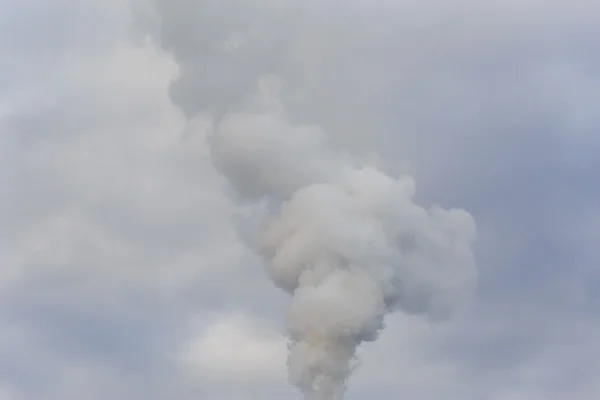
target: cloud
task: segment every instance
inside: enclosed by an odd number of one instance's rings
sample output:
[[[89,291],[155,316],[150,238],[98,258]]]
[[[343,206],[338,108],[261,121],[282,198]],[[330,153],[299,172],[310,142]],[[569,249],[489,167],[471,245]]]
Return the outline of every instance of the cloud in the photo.
[[[590,72],[599,60],[590,54],[590,38],[598,33],[588,17],[597,5],[582,0],[577,7],[536,2],[491,2],[484,7],[470,0],[447,5],[440,2],[368,3],[271,3],[266,1],[243,7],[232,1],[200,11],[179,3],[155,1],[162,18],[158,42],[174,56],[182,70],[171,88],[171,97],[188,116],[208,109],[217,113],[253,106],[252,95],[257,82],[264,76],[280,77],[279,93],[290,121],[321,125],[336,146],[367,158],[377,150],[380,162],[389,170],[405,169],[404,160],[418,180],[417,200],[467,207],[478,221],[479,238],[476,249],[482,270],[478,299],[465,324],[456,334],[468,337],[477,324],[500,324],[498,329],[476,333],[482,342],[465,340],[459,347],[449,336],[447,346],[458,346],[456,358],[471,350],[476,357],[462,364],[475,376],[487,370],[493,377],[497,367],[514,368],[558,346],[545,335],[560,327],[566,312],[576,307],[572,302],[581,276],[593,277],[589,252],[589,232],[582,241],[566,239],[579,231],[576,214],[593,215],[595,193],[588,191],[591,176],[598,166],[591,155],[599,143],[590,135],[597,123],[588,109],[599,76]],[[195,13],[210,16],[210,9],[223,19],[217,24],[185,24]],[[492,381],[489,388],[473,392],[475,398],[500,394],[499,383]],[[526,389],[531,396],[545,391],[538,387]],[[243,36],[232,49],[224,44]],[[211,99],[219,98],[219,106],[211,110]],[[566,297],[565,281],[574,282]],[[219,76],[215,87],[209,76]],[[572,207],[576,203],[582,207],[576,213]],[[211,89],[221,90],[215,97]],[[213,65],[227,66],[220,70]]]
[[[287,340],[282,336],[275,335],[270,329],[265,329],[265,321],[251,321],[246,315],[234,315],[230,316],[221,316],[215,321],[197,323],[190,342],[183,346],[180,358],[182,366],[189,370],[199,378],[227,381],[233,379],[240,382],[261,380],[268,382],[274,378],[285,379],[281,365],[285,364],[286,344]],[[202,325],[207,325],[202,330]]]
[[[179,70],[173,60],[146,40],[132,39],[128,31],[130,12],[124,2],[91,3],[87,6],[67,1],[59,3],[47,16],[48,29],[28,32],[34,39],[18,37],[23,43],[10,60],[32,66],[18,77],[18,67],[0,70],[4,78],[21,80],[20,90],[2,92],[1,144],[2,216],[0,257],[2,261],[0,322],[6,327],[0,345],[0,378],[22,398],[168,398],[198,398],[198,388],[185,392],[185,379],[169,355],[181,343],[179,334],[193,315],[228,309],[257,309],[268,316],[277,306],[277,292],[263,290],[268,287],[263,272],[238,239],[233,227],[235,210],[223,191],[222,181],[209,160],[201,120],[193,128],[196,134],[186,138],[185,131],[192,128],[167,96],[167,87]],[[41,11],[18,4],[11,11],[16,21],[34,26]],[[57,49],[39,60],[36,44],[39,35],[45,35],[49,46]]]
[[[417,318],[398,315],[389,318],[381,340],[358,350],[362,361],[349,387],[347,399],[384,398],[487,400],[598,398],[598,318],[597,188],[598,75],[596,2],[478,1],[368,2],[184,1],[60,1],[51,3],[3,0],[0,23],[8,31],[0,40],[5,62],[0,67],[0,322],[0,398],[23,400],[87,398],[144,399],[231,399],[298,398],[285,381],[281,333],[285,297],[270,286],[263,265],[236,230],[256,211],[232,204],[229,188],[209,157],[210,123],[202,113],[209,106],[226,121],[225,110],[264,106],[254,95],[258,81],[274,83],[292,124],[319,125],[328,136],[327,148],[373,162],[389,173],[408,169],[417,181],[416,202],[466,208],[477,220],[478,240],[475,250],[480,272],[478,291],[468,310],[443,326],[432,326]],[[297,166],[304,153],[298,152],[298,159],[282,159],[276,166]]]

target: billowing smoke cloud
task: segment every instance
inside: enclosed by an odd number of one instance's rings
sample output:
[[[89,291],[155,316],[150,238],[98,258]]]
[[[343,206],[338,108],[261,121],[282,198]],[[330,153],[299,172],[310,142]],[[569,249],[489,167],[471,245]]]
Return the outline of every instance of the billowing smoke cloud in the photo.
[[[356,349],[361,342],[375,340],[382,328],[386,313],[399,309],[408,313],[445,316],[474,282],[475,266],[470,246],[475,239],[475,224],[470,214],[463,210],[446,210],[434,206],[428,210],[414,204],[415,183],[410,176],[392,177],[372,167],[353,163],[350,157],[338,155],[327,149],[325,132],[314,126],[292,126],[280,110],[266,109],[260,112],[237,113],[227,116],[216,126],[212,142],[212,154],[218,168],[226,174],[239,193],[249,198],[266,198],[273,203],[258,249],[265,259],[270,277],[277,286],[293,296],[286,320],[290,341],[288,364],[290,382],[299,387],[309,399],[340,399],[344,393],[345,383],[353,368]]]
[[[349,104],[360,105],[361,101],[348,101],[349,93],[356,99],[371,92],[362,90],[356,80],[337,97],[345,107],[320,109],[311,106],[321,95],[330,96],[341,83],[329,79],[349,69],[354,77],[372,70],[372,65],[361,64],[339,69],[332,65],[322,67],[319,74],[313,73],[314,62],[336,62],[336,57],[350,54],[350,44],[364,48],[378,35],[375,28],[362,40],[348,39],[351,31],[333,23],[334,19],[318,18],[318,8],[305,7],[296,14],[295,2],[257,2],[252,7],[232,0],[229,14],[213,2],[203,2],[202,13],[191,12],[182,1],[158,2],[163,19],[163,46],[176,47],[173,51],[182,67],[181,77],[172,88],[172,97],[191,116],[201,113],[211,116],[214,123],[209,141],[214,164],[227,178],[238,194],[247,201],[267,202],[267,216],[255,244],[275,285],[289,293],[292,298],[286,321],[290,341],[288,362],[289,380],[304,392],[306,400],[339,400],[344,394],[347,380],[356,364],[355,353],[362,342],[375,340],[384,326],[384,315],[395,310],[437,318],[446,316],[469,291],[475,280],[476,271],[471,247],[477,235],[472,215],[463,210],[445,210],[437,206],[426,209],[414,203],[415,181],[408,175],[393,176],[338,149],[339,142],[332,145],[332,137],[340,138],[354,119],[358,126],[365,126],[365,111],[350,112]],[[208,20],[186,25],[184,19],[201,14]],[[185,35],[190,26],[210,26],[199,33]],[[321,11],[332,16],[340,11],[336,7]],[[209,22],[210,15],[218,17],[219,24]],[[329,112],[336,118],[318,119]],[[341,19],[351,26],[353,18]],[[192,42],[176,48],[185,39]],[[282,29],[289,22],[294,29]]]

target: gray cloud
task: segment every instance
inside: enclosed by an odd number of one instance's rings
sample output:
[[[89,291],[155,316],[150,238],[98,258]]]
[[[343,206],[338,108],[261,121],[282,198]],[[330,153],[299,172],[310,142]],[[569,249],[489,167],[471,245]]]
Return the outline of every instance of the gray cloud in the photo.
[[[233,219],[238,212],[223,191],[223,182],[210,163],[202,126],[186,136],[188,119],[216,103],[215,113],[248,106],[261,74],[280,76],[282,98],[292,122],[321,124],[332,138],[330,145],[377,162],[390,172],[408,168],[416,178],[418,202],[466,207],[477,218],[479,287],[469,309],[446,326],[434,328],[421,321],[392,316],[380,341],[360,351],[363,362],[349,387],[348,398],[474,399],[485,400],[598,398],[597,311],[599,297],[597,191],[598,75],[596,1],[445,2],[308,2],[170,1],[134,2],[143,15],[134,15],[120,2],[78,2],[65,0],[46,6],[39,2],[3,1],[0,22],[7,32],[0,40],[5,62],[0,67],[0,177],[1,184],[0,270],[0,399],[123,398],[200,398],[223,399],[294,398],[295,393],[276,375],[252,381],[213,382],[214,372],[179,365],[177,355],[190,343],[206,343],[213,321],[206,315],[239,313],[264,322],[275,336],[285,299],[270,286],[258,261],[235,236]],[[241,331],[231,335],[230,346],[239,338],[272,347]],[[152,29],[158,50],[142,40],[146,28]],[[201,321],[200,328],[189,330],[189,319]]]
[[[493,334],[486,333],[462,346],[449,343],[461,352],[473,352],[473,373],[498,368],[516,368],[542,352],[551,352],[557,343],[543,338],[561,326],[563,317],[594,300],[581,292],[581,276],[594,277],[589,244],[590,238],[568,239],[580,231],[581,215],[592,216],[597,193],[588,186],[598,166],[593,160],[599,144],[592,133],[598,123],[588,104],[593,104],[599,77],[592,72],[599,59],[591,55],[597,30],[590,17],[597,5],[583,1],[567,6],[561,3],[507,2],[477,3],[467,1],[445,5],[439,2],[423,3],[315,4],[281,10],[261,1],[252,10],[234,9],[256,25],[249,29],[240,24],[236,28],[272,32],[271,37],[246,35],[244,51],[205,53],[194,46],[195,40],[205,37],[202,23],[172,29],[177,20],[167,2],[158,2],[163,20],[161,39],[184,69],[170,91],[174,102],[191,115],[203,109],[202,95],[212,96],[203,88],[201,68],[215,62],[237,70],[230,82],[225,75],[219,87],[233,99],[244,98],[262,73],[282,76],[285,109],[300,122],[315,122],[327,128],[339,145],[354,152],[378,150],[387,165],[406,161],[417,178],[419,199],[464,206],[475,214],[479,226],[478,259],[482,269],[479,294],[473,313],[474,324],[497,320],[505,327]],[[224,23],[216,44],[233,32]],[[237,5],[233,3],[222,6],[224,16]],[[269,57],[256,56],[267,47]],[[577,312],[584,321],[592,315]],[[273,22],[265,25],[256,15]],[[243,58],[232,62],[227,56]],[[549,305],[554,312],[544,312]]]

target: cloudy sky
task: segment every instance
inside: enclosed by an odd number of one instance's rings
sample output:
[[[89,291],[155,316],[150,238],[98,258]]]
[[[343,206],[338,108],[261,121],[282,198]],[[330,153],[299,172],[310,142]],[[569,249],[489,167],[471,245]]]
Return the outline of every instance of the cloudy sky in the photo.
[[[392,1],[158,0],[0,0],[0,213],[0,400],[143,399],[219,400],[300,399],[302,394],[287,383],[284,317],[288,297],[272,285],[246,234],[252,205],[238,199],[211,159],[208,117],[221,118],[244,107],[265,81],[277,83],[277,93],[292,123],[319,125],[328,135],[328,145],[391,173],[410,172],[416,182],[418,204],[465,208],[476,220],[477,287],[450,320],[439,322],[398,312],[390,315],[379,340],[359,348],[361,364],[349,382],[347,399],[478,400],[592,400],[600,398],[600,249],[600,191],[596,184],[600,171],[600,112],[599,3],[595,1],[405,0]]]

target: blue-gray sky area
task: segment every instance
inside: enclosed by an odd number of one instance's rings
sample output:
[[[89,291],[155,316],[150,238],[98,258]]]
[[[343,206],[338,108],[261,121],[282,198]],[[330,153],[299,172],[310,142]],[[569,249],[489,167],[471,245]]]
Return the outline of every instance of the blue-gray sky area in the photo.
[[[0,317],[0,400],[143,399],[211,400],[300,399],[303,394],[287,382],[286,311],[290,297],[271,282],[252,238],[259,212],[252,199],[240,198],[211,156],[209,116],[219,120],[246,108],[259,89],[272,92],[292,124],[318,125],[326,134],[328,148],[392,174],[410,174],[416,183],[415,203],[468,210],[477,224],[474,248],[478,283],[460,295],[465,298],[447,320],[392,312],[378,340],[364,344],[358,350],[360,364],[348,381],[346,399],[477,400],[594,400],[600,398],[600,213],[600,5],[597,1],[355,0],[308,1],[242,0],[0,0]],[[309,171],[314,160],[300,159]]]

